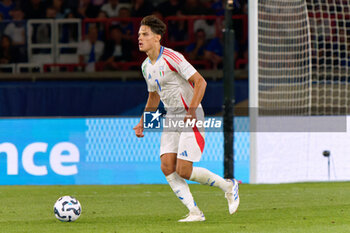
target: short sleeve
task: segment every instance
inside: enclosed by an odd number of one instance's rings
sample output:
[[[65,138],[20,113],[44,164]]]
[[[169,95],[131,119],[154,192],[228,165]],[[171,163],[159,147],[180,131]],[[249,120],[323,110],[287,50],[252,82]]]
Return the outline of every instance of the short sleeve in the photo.
[[[147,58],[143,63],[141,67],[142,73],[143,76],[146,82],[147,86],[148,93],[149,92],[153,92],[157,91],[155,87],[151,85],[150,84],[147,77]]]
[[[176,72],[182,77],[187,80],[197,72],[197,70],[187,61],[183,55],[177,52],[170,50],[164,50],[164,53],[166,62],[170,68],[171,69]]]
[[[149,81],[145,78],[146,79],[147,87],[148,92],[156,92],[157,90],[154,86],[150,85]]]
[[[183,78],[187,80],[197,72],[197,70],[184,58],[181,54],[182,60],[178,65],[179,69],[179,73]]]

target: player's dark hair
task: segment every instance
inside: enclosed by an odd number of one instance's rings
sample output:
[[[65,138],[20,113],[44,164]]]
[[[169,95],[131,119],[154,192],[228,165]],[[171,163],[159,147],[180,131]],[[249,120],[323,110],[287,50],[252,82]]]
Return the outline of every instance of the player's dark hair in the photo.
[[[161,35],[162,38],[166,30],[166,25],[158,18],[154,15],[150,15],[145,17],[144,17],[141,22],[141,27],[142,25],[149,26],[152,32],[156,34]]]

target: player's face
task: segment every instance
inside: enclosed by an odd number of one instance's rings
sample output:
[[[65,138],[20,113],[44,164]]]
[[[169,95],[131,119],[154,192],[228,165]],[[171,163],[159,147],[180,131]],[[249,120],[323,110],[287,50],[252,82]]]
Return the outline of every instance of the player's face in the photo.
[[[160,37],[160,35],[158,35],[152,32],[149,26],[142,25],[139,30],[138,36],[138,40],[139,50],[142,52],[146,52],[153,48],[156,43],[159,43]]]

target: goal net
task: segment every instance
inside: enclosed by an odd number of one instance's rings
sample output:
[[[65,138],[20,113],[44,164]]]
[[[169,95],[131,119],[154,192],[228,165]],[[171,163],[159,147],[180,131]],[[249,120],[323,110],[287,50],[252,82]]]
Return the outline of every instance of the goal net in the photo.
[[[259,115],[340,115],[349,114],[350,94],[349,80],[350,52],[350,0],[258,0],[257,9],[258,13],[257,46],[258,51],[257,86],[257,104],[259,108]]]

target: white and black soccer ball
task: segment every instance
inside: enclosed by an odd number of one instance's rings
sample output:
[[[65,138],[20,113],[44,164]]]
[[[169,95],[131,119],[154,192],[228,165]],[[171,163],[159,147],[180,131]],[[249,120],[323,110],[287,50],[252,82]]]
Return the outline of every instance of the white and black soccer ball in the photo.
[[[54,205],[54,213],[56,218],[61,221],[67,222],[71,222],[77,220],[81,214],[81,207],[80,203],[76,198],[69,196],[63,196],[58,199]]]

